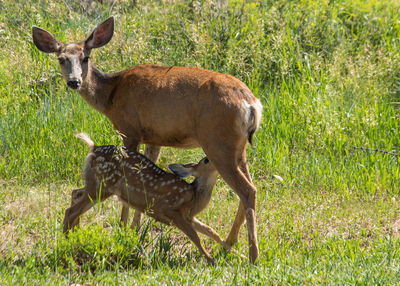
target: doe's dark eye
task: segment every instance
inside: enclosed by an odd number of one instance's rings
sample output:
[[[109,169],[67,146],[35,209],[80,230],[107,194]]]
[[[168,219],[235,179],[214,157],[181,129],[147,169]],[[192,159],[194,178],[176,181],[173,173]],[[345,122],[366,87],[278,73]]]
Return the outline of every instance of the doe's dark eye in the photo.
[[[205,158],[204,161],[205,164],[208,164],[209,162],[208,158]]]

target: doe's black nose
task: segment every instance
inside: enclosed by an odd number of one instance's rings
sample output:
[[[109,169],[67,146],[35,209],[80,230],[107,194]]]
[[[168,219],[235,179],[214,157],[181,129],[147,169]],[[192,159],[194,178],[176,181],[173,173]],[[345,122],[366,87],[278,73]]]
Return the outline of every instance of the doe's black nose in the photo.
[[[67,83],[68,87],[73,88],[71,89],[76,89],[80,87],[81,83],[80,80],[68,80]]]

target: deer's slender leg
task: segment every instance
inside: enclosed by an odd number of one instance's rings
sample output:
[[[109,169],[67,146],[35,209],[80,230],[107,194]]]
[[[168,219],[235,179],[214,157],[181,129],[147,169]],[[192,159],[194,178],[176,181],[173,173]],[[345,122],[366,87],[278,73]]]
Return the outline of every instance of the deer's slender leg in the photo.
[[[155,163],[158,161],[161,149],[161,147],[159,146],[146,144],[144,155],[154,163]]]
[[[127,223],[129,216],[129,207],[124,205],[123,203],[122,207],[120,221],[120,225],[122,226],[126,226],[127,224]]]
[[[91,198],[85,190],[84,194],[77,203],[72,206],[65,211],[65,216],[63,222],[63,230],[66,235],[70,229],[75,227],[79,220],[80,215],[81,215],[90,209],[98,200],[97,196],[92,197]],[[109,193],[105,192],[105,193],[101,195],[101,201],[103,201],[112,195],[113,194]]]
[[[131,138],[135,138],[135,136],[128,136],[124,138],[124,145],[130,150],[137,152],[139,147],[139,142]],[[120,225],[125,227],[127,224],[129,217],[129,206],[124,204],[123,203],[122,207],[120,219]],[[131,225],[132,230],[135,226],[139,227],[141,217],[141,213],[136,210],[135,209],[135,213],[133,221]]]
[[[216,231],[211,227],[203,223],[197,219],[193,218],[192,224],[195,230],[211,238],[215,241],[219,243],[226,251],[230,251],[238,255],[243,259],[247,259],[246,258],[235,250],[231,249],[231,245],[228,244],[224,241],[222,239]]]
[[[134,228],[138,229],[140,226],[140,224],[142,216],[142,212],[140,212],[140,211],[136,209],[134,214],[134,218],[133,219],[130,227],[132,228],[130,229],[136,229]]]
[[[248,207],[246,210],[246,218],[248,230],[249,240],[250,241],[252,237],[254,242],[253,241],[254,248],[249,250],[253,253],[253,257],[258,255],[259,250],[258,249],[257,229],[256,214],[256,194],[257,190],[254,185],[250,174],[246,158],[246,151],[244,151],[242,155],[242,159],[239,166],[246,177],[248,181],[254,188],[255,192],[250,194],[249,199],[250,197],[250,203],[253,207],[249,209]]]
[[[85,188],[79,188],[81,189],[76,189],[72,191],[71,196],[71,207],[76,204],[82,199],[84,194],[85,194]],[[79,222],[80,218],[78,216],[71,224],[71,228],[73,232],[75,226],[79,224]]]
[[[195,218],[193,218],[192,223],[193,228],[197,231],[211,238],[222,246],[225,250],[229,251],[231,247],[225,242],[222,239],[216,231],[211,227],[203,223],[197,219]]]
[[[238,237],[240,229],[245,220],[245,209],[243,204],[241,200],[239,203],[238,209],[236,214],[235,219],[231,228],[231,230],[226,240],[226,243],[231,247],[238,241]]]
[[[188,236],[191,241],[195,244],[202,254],[206,257],[207,261],[212,263],[214,261],[213,260],[209,253],[205,250],[201,244],[200,239],[197,233],[191,224],[191,223],[184,219],[179,212],[172,212],[174,213],[169,213],[168,216],[176,227],[178,228]]]
[[[235,192],[239,197],[244,208],[244,212],[247,223],[249,247],[249,257],[251,262],[254,263],[258,256],[258,247],[256,227],[256,219],[255,215],[256,205],[256,189],[252,182],[247,178],[247,174],[242,169],[246,161],[245,156],[245,144],[241,152],[237,152],[235,146],[230,147],[225,144],[223,152],[215,146],[204,150],[217,169],[221,176],[225,181]],[[243,223],[243,210],[240,206],[233,226],[230,235],[227,240],[229,242],[234,241],[236,237],[241,224]]]
[[[79,216],[88,210],[92,207],[92,203],[88,196],[84,196],[79,202],[67,209],[66,209],[64,218],[63,223],[63,230],[65,234],[67,234],[69,230],[74,228],[75,226],[79,221]]]
[[[245,209],[242,202],[240,201],[236,216],[233,225],[229,234],[226,240],[227,244],[231,246],[237,242],[240,228],[243,223],[244,223],[245,217]],[[244,174],[248,180],[248,181],[252,183],[252,181],[248,167],[246,160],[246,153],[245,151],[242,155],[242,161],[239,162],[239,166],[241,170]]]
[[[146,145],[144,155],[154,163],[158,160],[161,149],[161,147],[160,146],[152,145]],[[138,228],[140,227],[140,223],[142,215],[142,214],[139,210],[135,210],[134,217],[131,224],[131,229]],[[128,212],[126,215],[126,220],[128,216]],[[126,224],[126,221],[123,223]],[[123,210],[124,212],[124,208],[123,206]]]
[[[243,173],[239,168],[232,168],[228,172],[229,168],[227,165],[227,169],[223,170],[224,176],[218,168],[222,177],[232,188],[239,196],[241,200],[241,204],[239,207],[237,215],[234,224],[232,228],[231,235],[237,239],[237,232],[243,222],[243,206],[247,223],[248,232],[249,250],[249,257],[251,262],[254,263],[258,256],[258,247],[256,225],[256,219],[255,215],[256,205],[256,193],[257,191],[253,184],[247,180],[246,176]],[[228,239],[229,242],[229,236]]]

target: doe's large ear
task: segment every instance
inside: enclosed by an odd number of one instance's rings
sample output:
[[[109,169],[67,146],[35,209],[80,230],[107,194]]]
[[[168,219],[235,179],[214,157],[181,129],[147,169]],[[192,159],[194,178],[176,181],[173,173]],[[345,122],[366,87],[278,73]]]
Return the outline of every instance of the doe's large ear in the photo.
[[[192,168],[189,168],[184,166],[180,164],[170,164],[168,167],[173,173],[180,177],[184,178],[190,176],[192,173]]]
[[[47,53],[51,53],[59,51],[61,46],[61,43],[57,41],[55,37],[49,32],[41,28],[34,26],[32,28],[32,33],[33,41],[37,48],[41,51]]]
[[[102,23],[96,27],[89,37],[85,40],[85,47],[88,49],[98,48],[103,46],[107,44],[111,39],[113,35],[114,29],[114,18],[111,16],[106,20]]]

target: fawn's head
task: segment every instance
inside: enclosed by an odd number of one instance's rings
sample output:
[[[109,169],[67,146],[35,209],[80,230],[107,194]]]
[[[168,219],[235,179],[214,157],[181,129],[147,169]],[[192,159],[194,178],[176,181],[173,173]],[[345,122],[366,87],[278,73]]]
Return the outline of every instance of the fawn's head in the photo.
[[[217,176],[217,171],[213,164],[211,163],[207,157],[205,157],[198,162],[200,163],[189,163],[184,165],[178,164],[172,164],[168,166],[171,171],[180,177],[184,178],[189,176],[193,176],[197,179],[198,178],[213,178]]]
[[[82,42],[76,43],[65,44],[59,41],[49,32],[39,27],[33,26],[32,29],[33,42],[40,51],[47,53],[55,53],[58,58],[63,76],[68,86],[73,89],[79,90],[88,73],[89,59],[90,53],[93,48],[98,48],[108,43],[112,39],[114,28],[114,21],[113,17],[110,17],[94,29],[88,38]]]

